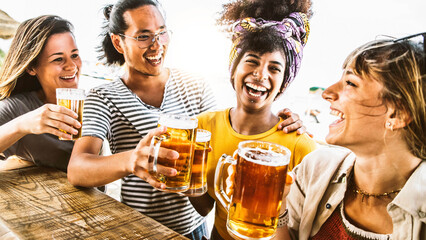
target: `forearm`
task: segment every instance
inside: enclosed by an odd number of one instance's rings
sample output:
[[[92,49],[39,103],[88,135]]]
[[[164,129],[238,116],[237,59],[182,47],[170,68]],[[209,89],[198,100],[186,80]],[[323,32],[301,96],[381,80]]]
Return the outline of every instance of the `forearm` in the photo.
[[[91,137],[84,137],[77,141],[74,147],[68,167],[68,179],[71,184],[77,186],[90,187],[101,186],[112,182],[130,174],[130,173],[126,171],[126,160],[130,158],[131,153],[130,151],[107,156],[99,156],[98,153],[102,144],[102,139]]]
[[[27,134],[27,133],[23,132],[19,127],[19,122],[20,118],[18,117],[0,126],[0,152],[3,152]]]

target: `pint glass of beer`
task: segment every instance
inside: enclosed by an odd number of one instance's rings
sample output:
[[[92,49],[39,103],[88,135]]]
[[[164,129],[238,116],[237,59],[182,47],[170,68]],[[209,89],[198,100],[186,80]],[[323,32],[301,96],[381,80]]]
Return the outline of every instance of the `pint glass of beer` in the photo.
[[[162,135],[153,137],[152,141],[151,141],[150,154],[148,161],[148,170],[150,174],[160,182],[165,183],[166,187],[165,190],[172,192],[181,192],[185,191],[189,188],[191,175],[191,170],[195,147],[196,129],[198,125],[198,120],[194,117],[164,114],[160,116],[158,126],[167,126],[167,133]],[[179,158],[175,160],[169,160],[158,157],[160,147],[171,149],[177,151],[179,154]],[[157,171],[158,165],[173,168],[177,170],[177,175],[172,177],[165,176]]]
[[[59,105],[67,108],[70,109],[78,114],[78,117],[77,119],[82,125],[83,108],[85,96],[84,90],[82,89],[66,88],[57,88],[56,91],[57,105]],[[72,140],[75,140],[81,137],[81,129],[82,128],[78,129],[78,133],[76,135],[72,135]],[[67,140],[69,139],[58,138],[61,140]],[[67,133],[66,131],[59,129],[61,131],[65,133]]]
[[[240,239],[270,239],[275,235],[286,181],[287,167],[290,159],[291,151],[280,145],[268,142],[254,141],[244,141],[239,144],[235,160],[229,156],[220,160],[215,172],[215,192],[218,199],[223,206],[228,210],[227,229],[231,236]],[[236,170],[234,178],[234,192],[230,200],[223,190],[222,174],[225,163],[236,164]]]
[[[210,144],[211,134],[209,131],[201,129],[197,129],[196,142],[192,167],[191,182],[188,190],[182,193],[183,195],[191,197],[195,197],[203,195],[207,190],[207,165],[208,153],[210,148]]]

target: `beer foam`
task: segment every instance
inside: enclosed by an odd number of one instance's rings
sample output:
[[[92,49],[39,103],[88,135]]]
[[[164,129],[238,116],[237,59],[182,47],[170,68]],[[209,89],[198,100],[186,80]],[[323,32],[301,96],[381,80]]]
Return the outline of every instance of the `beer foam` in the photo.
[[[162,115],[164,116],[160,116],[158,123],[160,125],[172,128],[179,129],[193,129],[197,128],[198,124],[198,120],[195,118],[187,117],[183,116],[169,115]]]
[[[198,129],[197,132],[196,138],[196,142],[201,142],[199,143],[210,141],[211,137],[211,133],[209,131],[201,129]]]
[[[274,166],[272,167],[283,166],[288,165],[288,164],[290,160],[290,154],[277,153],[277,152],[269,150],[256,147],[257,148],[246,148],[242,150],[242,152],[237,153],[246,160],[254,163],[263,165],[268,166]]]
[[[57,99],[72,100],[84,100],[85,98],[85,94],[84,89],[65,88],[60,88],[56,89],[56,97]]]

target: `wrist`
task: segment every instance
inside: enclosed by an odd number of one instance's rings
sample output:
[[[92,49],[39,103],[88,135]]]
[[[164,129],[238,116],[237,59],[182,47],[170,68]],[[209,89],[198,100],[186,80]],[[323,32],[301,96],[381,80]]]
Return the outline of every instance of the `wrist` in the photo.
[[[285,211],[279,215],[277,227],[280,228],[286,226],[287,226],[288,222],[289,222],[289,218],[288,209],[285,209]]]

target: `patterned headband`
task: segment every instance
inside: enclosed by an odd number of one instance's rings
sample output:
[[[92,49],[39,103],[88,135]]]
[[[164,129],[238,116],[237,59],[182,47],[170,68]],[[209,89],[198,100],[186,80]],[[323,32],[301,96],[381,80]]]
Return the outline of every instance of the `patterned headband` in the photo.
[[[270,27],[276,30],[281,36],[283,41],[284,49],[286,56],[286,63],[288,67],[285,76],[283,83],[286,85],[292,81],[293,81],[300,67],[303,54],[303,48],[306,44],[309,33],[309,22],[307,17],[305,14],[298,12],[292,12],[289,16],[281,21],[269,21],[261,19],[247,18],[237,21],[232,27],[233,34],[232,39],[233,43],[230,55],[229,70],[232,71],[236,60],[242,49],[240,48],[241,44],[244,40],[243,35],[248,32],[263,31],[261,30]]]

